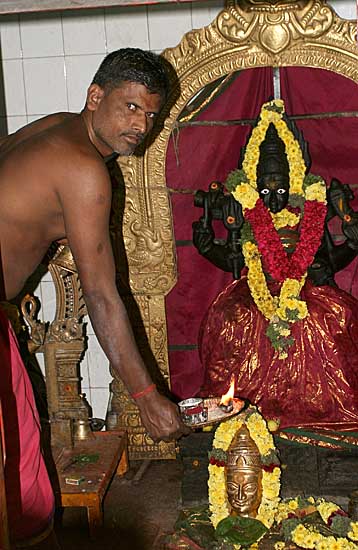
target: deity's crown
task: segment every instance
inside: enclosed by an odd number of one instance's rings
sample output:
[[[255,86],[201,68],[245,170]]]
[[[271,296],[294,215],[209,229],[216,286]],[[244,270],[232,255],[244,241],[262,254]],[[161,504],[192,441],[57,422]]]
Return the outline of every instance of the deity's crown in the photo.
[[[262,465],[260,455],[257,446],[251,437],[248,429],[244,424],[237,432],[233,439],[227,454],[227,468],[233,470],[261,470]]]
[[[257,177],[258,179],[267,174],[280,174],[288,178],[290,169],[285,149],[285,144],[279,136],[275,126],[271,123],[268,128],[264,139],[260,146],[260,154],[257,166]]]
[[[271,122],[268,127],[264,138],[259,147],[259,160],[257,164],[257,178],[259,179],[268,174],[278,174],[288,176],[289,172],[289,165],[285,149],[285,145],[279,136],[274,124]],[[284,112],[284,106],[283,109],[282,119],[286,125],[288,130],[294,137],[300,146],[307,173],[308,173],[311,165],[311,159],[308,149],[308,145],[304,138],[301,130],[296,126],[295,121]],[[240,154],[239,167],[242,166],[246,153],[246,149],[251,138],[251,133],[245,146],[241,148]],[[262,112],[266,110],[273,110],[277,103],[275,99],[274,101],[265,103],[262,107]],[[255,127],[259,122],[261,117],[258,117]],[[283,101],[279,101],[283,107]]]

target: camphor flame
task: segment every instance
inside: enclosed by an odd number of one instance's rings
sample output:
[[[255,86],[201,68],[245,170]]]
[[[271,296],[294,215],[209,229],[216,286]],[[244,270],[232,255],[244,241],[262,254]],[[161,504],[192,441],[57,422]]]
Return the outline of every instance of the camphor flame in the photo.
[[[220,403],[220,405],[228,406],[232,402],[234,398],[235,388],[235,377],[233,374],[231,378],[230,386],[226,394],[222,395]]]

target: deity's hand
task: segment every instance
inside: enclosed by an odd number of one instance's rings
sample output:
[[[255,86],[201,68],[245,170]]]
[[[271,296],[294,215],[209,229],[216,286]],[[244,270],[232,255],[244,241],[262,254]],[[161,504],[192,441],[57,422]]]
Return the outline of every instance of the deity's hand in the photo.
[[[354,195],[348,184],[342,184],[337,178],[332,178],[330,186],[328,192],[328,196],[329,204],[333,209],[336,215],[337,215],[343,220],[346,215],[350,215],[354,213],[354,212],[350,206],[350,202],[354,197]]]
[[[342,230],[347,239],[347,243],[349,247],[353,249],[358,250],[358,213],[352,212],[350,215],[346,214],[343,220],[342,225]]]
[[[179,439],[182,435],[188,435],[192,430],[182,422],[178,407],[168,399],[160,394],[156,390],[142,397],[136,401],[143,424],[149,435],[155,442],[162,441],[166,442]]]
[[[207,223],[202,216],[199,221],[193,222],[192,226],[193,230],[193,243],[200,253],[200,254],[204,255],[209,252],[212,247],[215,236],[212,227]]]
[[[358,250],[358,214],[350,207],[350,201],[354,198],[354,194],[348,185],[343,185],[340,181],[335,178],[332,178],[329,190],[329,202],[331,207],[333,207],[335,214],[339,216],[342,221],[342,230],[347,239],[347,243],[350,248]]]
[[[228,231],[236,231],[240,230],[244,222],[242,208],[239,202],[235,200],[231,194],[227,196],[222,208],[223,212],[223,222],[225,226]]]

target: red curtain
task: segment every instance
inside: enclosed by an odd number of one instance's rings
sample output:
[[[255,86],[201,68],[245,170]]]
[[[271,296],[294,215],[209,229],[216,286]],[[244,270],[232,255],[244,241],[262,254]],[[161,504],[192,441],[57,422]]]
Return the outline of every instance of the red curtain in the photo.
[[[197,342],[200,323],[210,303],[232,278],[231,274],[225,273],[200,256],[191,243],[192,235],[192,222],[198,219],[203,210],[194,207],[193,194],[197,189],[207,190],[211,181],[216,180],[224,182],[229,172],[238,166],[241,148],[245,143],[252,126],[199,126],[182,128],[174,140],[170,140],[166,162],[167,186],[172,190],[171,195],[178,264],[178,282],[166,299],[171,384],[173,393],[180,398],[190,397],[198,392],[202,382],[203,370],[197,351]],[[358,86],[354,82],[328,71],[305,68],[281,68],[281,95],[285,102],[287,115],[314,114],[325,112],[358,111]],[[321,120],[310,119],[296,121],[309,145],[312,162],[311,172],[322,175],[328,184],[333,176],[350,185],[354,189],[358,182],[354,172],[358,155],[358,118],[329,118]],[[263,103],[273,96],[272,68],[259,68],[241,71],[232,84],[223,91],[196,119],[208,121],[243,119],[256,119]],[[358,277],[354,277],[357,266],[356,260],[346,270],[337,276],[337,281],[340,286],[358,296]],[[334,225],[332,230],[339,235],[339,225]]]

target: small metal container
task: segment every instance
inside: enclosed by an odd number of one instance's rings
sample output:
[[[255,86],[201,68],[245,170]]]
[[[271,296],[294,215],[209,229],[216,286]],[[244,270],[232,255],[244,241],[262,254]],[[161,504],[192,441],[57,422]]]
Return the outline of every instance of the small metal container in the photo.
[[[204,405],[203,399],[199,398],[190,398],[179,402],[178,404],[183,422],[188,425],[193,425],[202,423],[207,421],[208,415],[208,409]]]
[[[91,439],[95,437],[91,429],[89,419],[74,419],[72,423],[73,436],[74,442],[79,441],[83,441]]]
[[[105,423],[107,432],[108,431],[114,431],[118,429],[119,414],[115,411],[111,411],[107,413]]]

